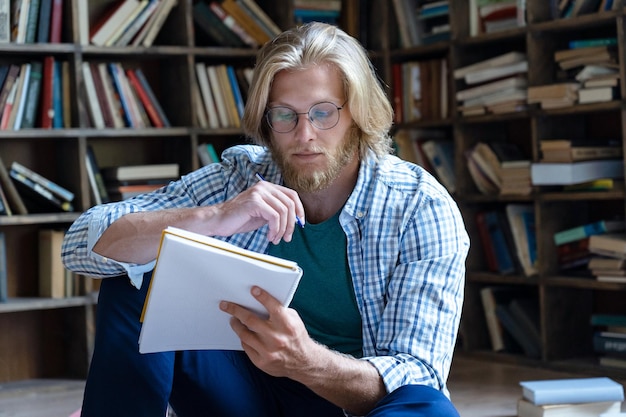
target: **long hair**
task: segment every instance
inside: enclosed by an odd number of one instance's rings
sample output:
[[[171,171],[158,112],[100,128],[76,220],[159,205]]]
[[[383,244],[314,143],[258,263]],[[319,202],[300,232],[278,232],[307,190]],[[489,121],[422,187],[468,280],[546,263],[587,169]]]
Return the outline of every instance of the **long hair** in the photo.
[[[259,50],[242,122],[245,134],[258,144],[267,146],[271,139],[271,131],[265,119],[265,115],[269,94],[274,78],[279,71],[305,69],[318,64],[329,63],[338,67],[343,79],[344,89],[354,124],[360,138],[362,156],[370,149],[379,157],[391,152],[391,140],[388,133],[393,121],[393,110],[364,48],[352,37],[337,27],[327,24],[314,22],[293,28],[282,33],[266,44]]]

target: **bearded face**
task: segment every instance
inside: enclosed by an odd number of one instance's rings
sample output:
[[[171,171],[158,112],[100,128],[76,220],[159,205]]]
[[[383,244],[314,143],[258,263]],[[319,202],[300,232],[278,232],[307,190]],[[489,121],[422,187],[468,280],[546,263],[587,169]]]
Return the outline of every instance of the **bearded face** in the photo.
[[[285,149],[278,149],[272,140],[270,147],[274,160],[281,169],[286,186],[299,192],[310,193],[326,189],[341,173],[342,169],[357,157],[359,153],[359,140],[358,129],[353,127],[348,130],[345,135],[334,147],[321,144],[304,144]],[[304,153],[315,153],[320,155],[316,160],[310,163],[300,161],[293,157],[294,154]]]

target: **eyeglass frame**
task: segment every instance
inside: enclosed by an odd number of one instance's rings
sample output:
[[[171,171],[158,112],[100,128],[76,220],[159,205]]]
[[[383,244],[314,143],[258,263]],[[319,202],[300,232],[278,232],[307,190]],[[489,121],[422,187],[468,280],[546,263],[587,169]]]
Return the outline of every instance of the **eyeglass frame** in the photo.
[[[267,122],[270,129],[277,133],[287,133],[291,132],[296,129],[300,119],[298,116],[301,115],[307,115],[307,119],[311,124],[314,128],[321,130],[329,130],[337,126],[340,120],[340,111],[344,109],[348,101],[347,99],[341,106],[338,106],[334,103],[330,101],[323,101],[315,103],[311,106],[307,112],[297,112],[293,109],[287,106],[276,106],[267,108],[265,114],[265,118]],[[310,112],[312,108],[318,105],[327,103],[332,104],[337,109],[338,113],[337,120],[334,125],[329,127],[323,128],[316,126],[310,116]],[[270,109],[285,108],[291,110],[296,115],[296,119],[294,126],[290,130],[286,131],[279,131],[274,128],[269,118]]]

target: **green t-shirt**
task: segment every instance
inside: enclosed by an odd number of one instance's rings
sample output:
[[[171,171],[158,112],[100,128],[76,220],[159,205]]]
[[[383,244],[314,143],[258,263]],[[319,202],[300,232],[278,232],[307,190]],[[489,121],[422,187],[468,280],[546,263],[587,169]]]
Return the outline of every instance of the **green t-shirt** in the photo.
[[[299,313],[311,337],[317,341],[337,351],[358,357],[362,357],[362,340],[361,317],[357,305],[347,259],[346,244],[346,237],[339,223],[339,213],[321,224],[307,224],[304,228],[296,227],[292,241],[288,243],[282,241],[277,245],[270,245],[269,254],[295,261],[302,267],[304,273],[290,306]]]

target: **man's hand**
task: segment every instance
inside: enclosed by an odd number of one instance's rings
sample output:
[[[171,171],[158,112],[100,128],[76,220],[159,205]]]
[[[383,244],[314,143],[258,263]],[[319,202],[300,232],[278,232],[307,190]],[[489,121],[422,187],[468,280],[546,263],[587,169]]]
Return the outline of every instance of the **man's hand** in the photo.
[[[268,239],[276,245],[281,240],[290,241],[294,231],[297,216],[304,221],[304,208],[296,191],[285,187],[267,182],[261,181],[230,200],[215,206],[215,217],[211,218],[215,235],[229,236],[233,234],[255,230],[268,223]]]
[[[231,326],[240,339],[244,350],[256,367],[273,376],[297,379],[298,373],[305,372],[313,365],[311,352],[321,347],[310,338],[302,320],[295,310],[282,306],[278,300],[265,291],[258,287],[252,287],[251,294],[265,307],[269,314],[267,319],[259,317],[253,312],[236,304],[224,301],[219,305],[222,310],[232,315]]]

